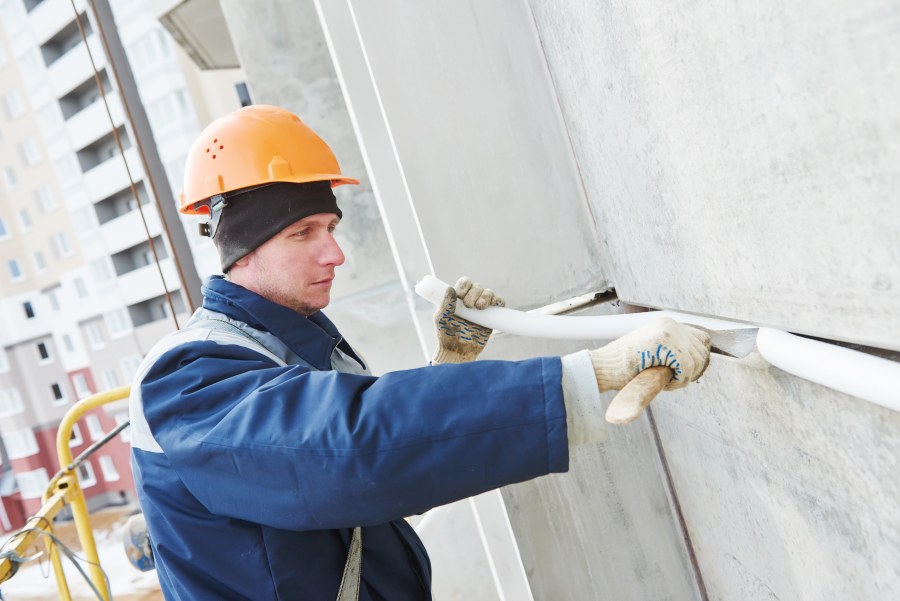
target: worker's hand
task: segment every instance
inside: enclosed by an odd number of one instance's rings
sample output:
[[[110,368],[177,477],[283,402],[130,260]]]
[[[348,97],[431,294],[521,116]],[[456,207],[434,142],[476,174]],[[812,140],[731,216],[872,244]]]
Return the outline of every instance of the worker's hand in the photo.
[[[665,390],[670,390],[683,387],[700,377],[709,363],[710,338],[708,333],[677,322],[671,318],[663,317],[639,328],[601,348],[589,352],[600,391],[620,390],[643,369],[656,366],[669,366],[675,373]]]
[[[493,330],[473,323],[456,315],[455,310],[457,301],[461,301],[467,308],[483,309],[490,306],[505,306],[505,300],[491,290],[474,283],[466,277],[461,277],[453,288],[448,287],[443,300],[434,316],[438,342],[438,348],[432,360],[432,364],[447,363],[462,363],[475,360],[486,344]]]

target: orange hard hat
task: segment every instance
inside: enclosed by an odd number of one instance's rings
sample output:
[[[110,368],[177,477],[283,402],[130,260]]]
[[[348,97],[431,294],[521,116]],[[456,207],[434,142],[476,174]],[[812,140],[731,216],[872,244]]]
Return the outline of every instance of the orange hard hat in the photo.
[[[282,108],[268,105],[251,105],[228,114],[216,120],[204,129],[187,154],[180,211],[185,214],[205,214],[209,212],[208,204],[202,202],[212,197],[234,191],[275,182],[305,183],[319,181],[331,181],[332,188],[344,184],[359,184],[358,180],[343,176],[334,154],[326,143],[294,114]]]

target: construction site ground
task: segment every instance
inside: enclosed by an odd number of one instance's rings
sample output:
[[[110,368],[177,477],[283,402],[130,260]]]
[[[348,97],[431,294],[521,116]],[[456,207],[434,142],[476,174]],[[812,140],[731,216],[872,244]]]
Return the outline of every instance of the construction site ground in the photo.
[[[112,597],[115,601],[162,601],[162,597],[155,571],[143,573],[131,566],[125,554],[121,538],[121,531],[126,519],[137,509],[133,505],[101,509],[92,513],[91,518],[101,564],[110,581]],[[1,601],[55,601],[59,599],[56,582],[45,552],[40,558],[23,566],[13,578],[0,586]],[[73,601],[85,601],[96,600],[96,596],[69,560],[63,560]],[[73,521],[69,520],[55,524],[55,534],[80,557],[83,557]],[[29,549],[28,556],[36,553],[37,549]],[[44,550],[43,544],[39,544],[38,548]],[[87,569],[83,561],[82,566]]]

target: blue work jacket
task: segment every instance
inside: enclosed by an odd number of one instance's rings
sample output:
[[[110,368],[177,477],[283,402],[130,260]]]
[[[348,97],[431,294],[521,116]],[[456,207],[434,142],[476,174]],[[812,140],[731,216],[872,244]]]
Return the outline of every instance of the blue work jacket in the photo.
[[[263,344],[270,354],[229,342],[229,335],[203,330],[182,330],[189,340],[159,354],[152,351],[138,372],[131,399],[133,469],[140,502],[147,521],[165,599],[335,600],[354,527],[362,526],[361,601],[430,599],[431,568],[425,548],[404,517],[489,490],[569,468],[560,358],[541,358],[515,362],[490,361],[419,368],[376,376],[366,375],[363,362],[321,311],[307,318],[217,276],[205,284],[203,307],[194,318],[219,319]]]

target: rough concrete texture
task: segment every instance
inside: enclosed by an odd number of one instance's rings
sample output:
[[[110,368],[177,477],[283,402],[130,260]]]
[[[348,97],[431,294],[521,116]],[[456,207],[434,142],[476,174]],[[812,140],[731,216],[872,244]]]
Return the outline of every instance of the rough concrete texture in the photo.
[[[551,601],[559,599],[686,600],[699,598],[686,548],[668,498],[657,447],[646,418],[627,428],[610,426],[607,443],[577,447],[570,456],[570,470],[567,474],[554,475],[504,488],[503,494],[535,601]],[[484,352],[484,358],[517,359],[536,356],[563,354],[601,345],[603,341],[565,341],[532,339],[500,334],[494,337]],[[613,306],[601,305],[575,313],[579,315],[606,314],[619,311]],[[606,394],[603,401],[608,402],[612,395]]]
[[[900,599],[900,514],[895,509],[900,493],[900,414],[796,378],[767,365],[716,356],[699,384],[689,390],[665,394],[654,403],[654,414],[673,479],[710,599],[881,600]]]
[[[605,281],[592,222],[542,57],[537,51],[529,12],[525,3],[475,0],[441,3],[392,0],[381,2],[352,2],[358,28],[437,277],[452,280],[464,274],[503,291],[512,306],[536,306],[597,287]],[[526,265],[531,279],[521,278],[521,267]],[[393,236],[419,235],[414,231],[401,231]]]
[[[703,3],[687,0],[659,3],[529,0],[581,173],[620,298],[636,303],[746,320],[791,331],[900,350],[897,298],[900,287],[900,204],[900,7],[888,0],[836,0]]]

